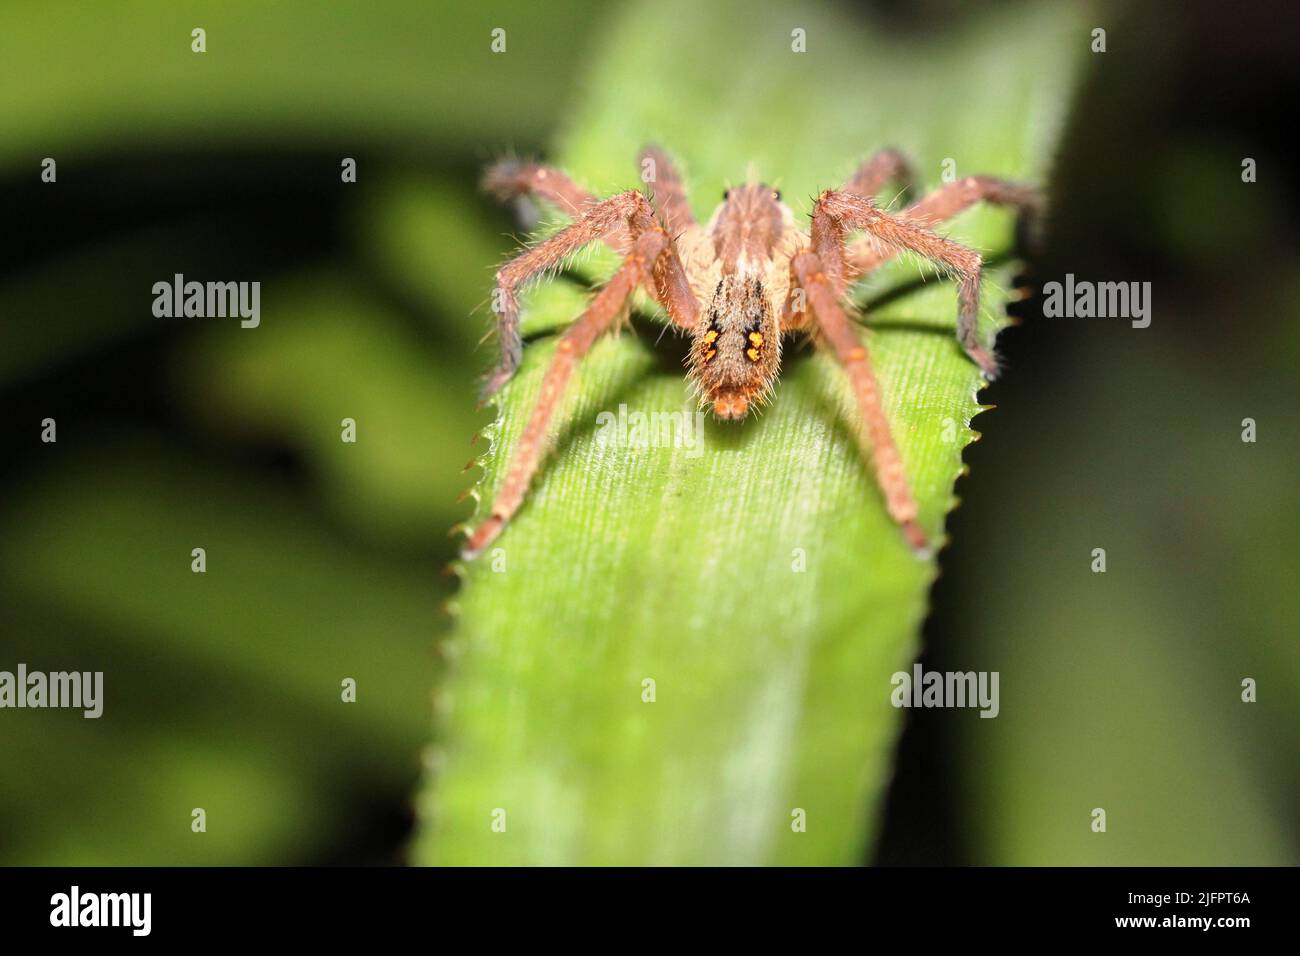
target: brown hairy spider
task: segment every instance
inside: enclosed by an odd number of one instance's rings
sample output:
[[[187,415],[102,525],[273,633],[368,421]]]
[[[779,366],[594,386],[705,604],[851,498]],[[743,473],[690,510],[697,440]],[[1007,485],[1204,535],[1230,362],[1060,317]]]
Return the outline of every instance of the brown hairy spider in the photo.
[[[484,185],[503,199],[527,195],[545,199],[573,217],[572,224],[514,258],[498,271],[496,300],[502,359],[484,392],[490,396],[513,376],[522,359],[517,292],[530,278],[559,266],[567,256],[600,239],[625,255],[624,262],[562,337],[543,379],[540,394],[489,515],[468,538],[462,556],[475,558],[496,538],[521,505],[544,452],[548,426],[575,367],[600,335],[615,325],[637,287],[644,287],[665,309],[675,327],[690,334],[689,375],[701,399],[720,419],[739,419],[770,394],[779,374],[782,335],[797,332],[810,334],[831,350],[849,377],[861,416],[860,443],[872,459],[887,509],[914,549],[926,554],[926,540],[860,334],[845,303],[851,284],[903,250],[919,254],[955,276],[958,283],[957,340],[990,381],[998,370],[992,351],[977,338],[982,258],[975,251],[935,234],[930,228],[981,200],[1010,206],[1029,217],[1039,211],[1039,193],[1029,186],[977,175],[945,185],[894,215],[883,211],[872,199],[889,182],[911,185],[911,164],[895,149],[882,150],[863,163],[841,189],[824,191],[816,200],[809,232],[800,231],[778,192],[758,182],[729,189],[706,225],[693,218],[680,176],[664,152],[651,146],[641,153],[642,168],[653,172],[653,198],[631,189],[600,201],[554,168],[507,160],[489,170]],[[849,243],[850,232],[865,234]]]

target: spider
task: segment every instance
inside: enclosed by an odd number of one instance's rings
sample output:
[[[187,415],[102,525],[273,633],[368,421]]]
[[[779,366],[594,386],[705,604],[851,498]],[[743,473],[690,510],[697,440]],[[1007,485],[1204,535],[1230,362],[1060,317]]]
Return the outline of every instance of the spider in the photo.
[[[860,414],[859,443],[872,461],[887,510],[915,552],[928,555],[927,541],[880,399],[880,391],[864,343],[845,303],[853,282],[902,251],[921,255],[957,278],[957,341],[990,381],[998,374],[994,354],[977,336],[982,261],[978,252],[936,234],[931,228],[979,201],[1011,206],[1031,225],[1040,208],[1039,194],[1033,187],[987,176],[972,176],[944,185],[895,214],[881,209],[872,198],[891,182],[908,188],[914,179],[910,162],[896,149],[883,149],[864,161],[842,188],[823,191],[815,200],[809,231],[800,230],[778,191],[754,181],[728,189],[708,223],[702,225],[693,217],[682,178],[670,158],[653,145],[639,156],[653,195],[630,189],[600,201],[554,167],[504,160],[487,171],[485,187],[502,199],[528,196],[544,199],[573,218],[570,226],[518,254],[498,271],[495,301],[502,358],[483,391],[489,397],[510,379],[522,361],[518,293],[523,284],[592,242],[603,241],[625,256],[620,267],[561,336],[519,444],[487,518],[471,533],[462,551],[465,560],[477,557],[494,541],[520,507],[544,454],[548,427],[575,368],[598,338],[615,325],[639,286],[664,307],[673,326],[691,336],[687,372],[700,398],[720,420],[737,420],[769,397],[779,375],[782,339],[788,333],[808,334],[833,353],[850,380]]]

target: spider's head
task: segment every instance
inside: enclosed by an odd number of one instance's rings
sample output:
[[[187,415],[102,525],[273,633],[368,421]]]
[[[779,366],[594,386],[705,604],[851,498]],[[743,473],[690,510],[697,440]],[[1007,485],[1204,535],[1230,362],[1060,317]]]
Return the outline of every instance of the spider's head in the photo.
[[[722,277],[693,337],[689,358],[690,374],[703,400],[712,406],[714,413],[721,419],[739,419],[745,416],[752,404],[763,401],[776,379],[780,360],[780,338],[762,281],[757,275],[731,273]]]

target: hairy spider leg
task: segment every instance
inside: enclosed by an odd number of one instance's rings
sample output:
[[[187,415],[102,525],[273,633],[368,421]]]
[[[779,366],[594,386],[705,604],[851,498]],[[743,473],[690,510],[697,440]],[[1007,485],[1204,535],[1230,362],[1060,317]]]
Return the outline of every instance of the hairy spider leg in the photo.
[[[917,506],[907,482],[904,466],[882,407],[879,387],[856,326],[841,303],[848,269],[844,245],[850,230],[861,229],[889,248],[916,252],[955,272],[959,278],[959,340],[987,375],[995,368],[991,357],[972,335],[978,313],[981,260],[976,252],[937,236],[922,227],[881,211],[870,198],[852,192],[828,190],[818,198],[813,217],[810,247],[797,253],[790,262],[794,281],[805,291],[810,312],[823,338],[848,375],[863,422],[860,437],[873,462],[888,513],[901,526],[910,545],[919,552],[927,551],[927,537],[919,525]]]
[[[875,153],[863,162],[841,189],[873,199],[890,181],[896,183],[903,191],[905,195],[910,193],[917,180],[915,169],[909,158],[899,150],[892,148],[884,148]]]
[[[532,479],[539,467],[547,444],[547,431],[575,368],[601,334],[612,326],[638,285],[651,279],[657,260],[671,253],[671,238],[657,226],[639,235],[632,250],[618,271],[597,294],[587,309],[560,337],[553,357],[544,374],[540,393],[487,518],[471,534],[461,554],[467,560],[475,558],[494,541],[522,504]]]
[[[1008,206],[1020,214],[1025,239],[1030,249],[1035,248],[1041,240],[1042,197],[1040,192],[1032,186],[987,176],[969,176],[940,187],[898,213],[900,218],[928,227],[937,225],[981,201]],[[864,238],[850,244],[848,251],[850,282],[875,269],[896,255],[898,250],[884,247],[869,238]]]
[[[690,208],[684,183],[675,165],[667,154],[658,146],[648,146],[642,152],[639,158],[643,179],[648,171],[653,178],[646,180],[652,188],[652,201],[661,221],[670,234],[676,237],[697,224],[696,220]]]
[[[536,196],[546,200],[572,218],[577,218],[587,206],[595,201],[595,197],[558,169],[537,163],[507,159],[496,162],[485,173],[482,183],[484,189],[504,202],[524,195]]]
[[[888,183],[895,183],[900,189],[902,195],[910,196],[917,180],[914,164],[903,152],[891,147],[879,150],[861,162],[855,171],[843,185],[842,190],[873,199]],[[789,328],[799,328],[811,321],[804,313],[801,303],[790,297],[785,300],[782,316],[782,326]],[[859,270],[857,276],[862,274],[867,270]]]
[[[881,210],[868,198],[842,191],[828,190],[819,197],[813,216],[812,233],[813,250],[822,257],[825,272],[834,289],[842,292],[851,273],[843,249],[848,231],[859,229],[883,246],[898,251],[910,251],[920,255],[956,276],[958,285],[957,339],[966,353],[982,370],[987,379],[991,380],[997,376],[997,364],[992,352],[979,341],[978,328],[982,259],[978,252],[940,236],[925,227]],[[827,262],[825,253],[834,248],[834,261]]]
[[[500,364],[484,386],[484,397],[492,395],[512,377],[522,360],[522,341],[520,336],[518,290],[527,280],[558,266],[570,255],[593,241],[607,239],[619,229],[626,229],[635,243],[646,232],[662,232],[649,203],[640,192],[629,190],[604,200],[590,204],[576,221],[556,234],[519,254],[498,271],[494,299],[501,353]],[[679,325],[692,328],[698,311],[694,296],[690,293],[684,270],[670,239],[661,261],[655,263],[650,290]]]
[[[894,442],[881,402],[879,387],[857,328],[842,306],[838,292],[828,277],[821,254],[805,249],[793,258],[791,264],[794,278],[806,292],[809,309],[824,340],[848,375],[865,431],[859,434],[860,444],[870,457],[891,518],[902,527],[908,543],[920,554],[926,551],[927,539],[917,520],[917,506],[908,486],[901,457]]]

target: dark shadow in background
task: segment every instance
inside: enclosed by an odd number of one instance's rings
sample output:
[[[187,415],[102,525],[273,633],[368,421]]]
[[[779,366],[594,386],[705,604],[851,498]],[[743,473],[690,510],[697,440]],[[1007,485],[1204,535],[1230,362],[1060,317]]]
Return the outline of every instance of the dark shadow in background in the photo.
[[[1293,272],[1300,261],[1300,206],[1293,160],[1293,122],[1300,91],[1296,37],[1300,35],[1300,11],[1293,5],[1164,4],[1097,18],[1109,35],[1103,70],[1095,62],[1081,92],[1057,158],[1050,241],[1029,276],[1036,284],[1071,273],[1082,279],[1153,282],[1153,298],[1178,304],[1177,345],[1230,362],[1251,360],[1251,312],[1231,310],[1231,304],[1249,299],[1255,283]],[[934,589],[921,662],[928,671],[971,670],[969,612],[980,599],[979,580],[997,572],[996,560],[980,548],[984,533],[1025,489],[1016,464],[1056,454],[1072,439],[1069,428],[1044,429],[1037,407],[1057,382],[1084,374],[1071,357],[1082,328],[1076,321],[1043,318],[1040,296],[1011,307],[1024,324],[1006,331],[998,346],[1008,373],[982,396],[997,408],[974,423],[984,438],[964,454],[973,476],[957,483],[962,505],[950,516],[948,530],[954,543],[941,556],[942,575]],[[964,835],[956,721],[979,718],[973,711],[909,710],[875,862],[884,865],[970,865],[979,862]],[[1270,184],[1288,198],[1284,209],[1226,211],[1223,203],[1252,194],[1238,189],[1224,195],[1171,197],[1178,157],[1209,139],[1246,144]],[[1168,247],[1160,226],[1173,200],[1186,204],[1194,228],[1201,230],[1180,249]],[[1273,253],[1244,267],[1233,239],[1246,236]],[[1128,395],[1100,396],[1120,413]],[[1221,183],[1241,185],[1233,169],[1224,169]]]

